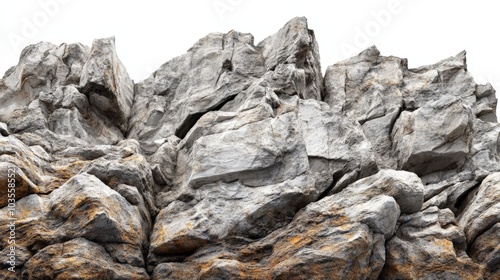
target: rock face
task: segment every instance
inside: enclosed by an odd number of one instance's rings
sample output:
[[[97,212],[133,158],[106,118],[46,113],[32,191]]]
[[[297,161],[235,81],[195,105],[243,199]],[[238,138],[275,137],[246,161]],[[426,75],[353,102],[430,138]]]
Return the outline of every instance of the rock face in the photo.
[[[318,43],[305,18],[294,18],[276,33],[255,45],[252,35],[238,32],[212,33],[199,40],[188,52],[167,62],[145,80],[135,84],[118,58],[114,38],[96,39],[91,48],[78,44],[53,45],[47,42],[29,46],[22,52],[18,65],[8,70],[0,82],[0,271],[1,279],[500,279],[500,127],[496,121],[496,96],[491,84],[477,85],[467,70],[465,51],[432,65],[409,70],[406,59],[382,56],[374,46],[356,56],[328,67],[324,77],[321,73]]]

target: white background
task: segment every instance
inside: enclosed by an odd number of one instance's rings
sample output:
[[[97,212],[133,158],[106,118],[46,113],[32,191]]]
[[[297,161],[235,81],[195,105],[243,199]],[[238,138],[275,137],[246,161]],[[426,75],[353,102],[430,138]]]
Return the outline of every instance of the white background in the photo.
[[[23,46],[41,41],[48,41],[56,44],[80,42],[90,46],[94,38],[116,36],[117,52],[132,78],[137,82],[147,77],[162,64],[172,58],[182,54],[200,38],[211,32],[226,32],[232,29],[254,34],[256,44],[282,27],[287,21],[296,16],[307,16],[310,28],[314,30],[319,44],[323,73],[327,66],[351,56],[371,45],[376,44],[382,54],[408,58],[410,68],[433,63],[467,49],[468,68],[478,83],[491,82],[495,88],[500,89],[500,71],[498,66],[500,45],[499,35],[500,19],[496,1],[369,0],[331,1],[310,0],[306,1],[240,0],[161,1],[143,0],[139,1],[69,0],[33,0],[29,1],[0,1],[0,73],[4,73],[10,66],[16,65]]]

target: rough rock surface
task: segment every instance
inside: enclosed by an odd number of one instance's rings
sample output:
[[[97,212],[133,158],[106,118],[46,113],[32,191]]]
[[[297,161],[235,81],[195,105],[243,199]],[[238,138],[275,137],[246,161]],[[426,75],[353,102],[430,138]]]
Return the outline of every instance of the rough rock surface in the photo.
[[[318,43],[305,18],[294,18],[277,32],[256,45],[252,35],[235,31],[210,34],[196,42],[186,53],[167,62],[145,80],[134,84],[118,57],[114,38],[96,39],[91,47],[78,44],[53,45],[44,42],[26,47],[17,65],[8,70],[0,81],[0,279],[475,279],[500,279],[500,130],[495,113],[497,100],[491,84],[477,85],[467,69],[465,51],[429,66],[409,69],[406,59],[382,56],[374,46],[358,55],[328,67],[324,77],[321,73]]]

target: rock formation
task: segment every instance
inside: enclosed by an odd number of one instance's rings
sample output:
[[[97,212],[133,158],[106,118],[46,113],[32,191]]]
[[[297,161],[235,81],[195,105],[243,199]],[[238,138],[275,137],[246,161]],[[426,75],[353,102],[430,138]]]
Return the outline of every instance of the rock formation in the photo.
[[[497,122],[495,91],[490,84],[478,85],[467,70],[465,51],[429,66],[409,69],[406,59],[382,56],[374,46],[356,56],[328,67],[323,77],[317,41],[305,18],[294,18],[276,33],[255,45],[252,35],[234,31],[210,34],[196,42],[185,54],[168,61],[145,80],[134,84],[118,57],[113,38],[97,39],[90,48],[81,44],[63,44],[59,46],[43,42],[24,48],[17,66],[8,69],[0,83],[0,223],[1,279],[408,279],[500,279],[500,126]],[[15,204],[8,199],[15,184]],[[15,258],[7,257],[14,250]]]

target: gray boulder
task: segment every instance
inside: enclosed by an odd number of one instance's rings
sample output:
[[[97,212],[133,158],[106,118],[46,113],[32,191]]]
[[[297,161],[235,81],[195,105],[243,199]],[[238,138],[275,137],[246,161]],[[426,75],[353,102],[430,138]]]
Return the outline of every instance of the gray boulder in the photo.
[[[57,87],[72,84],[78,84],[79,82],[83,66],[89,55],[89,48],[81,44],[62,44],[58,46],[45,42],[40,43],[26,47],[21,54],[18,65],[9,69],[0,81],[0,104],[2,104],[2,109],[0,112],[0,121],[5,122],[9,120],[13,111],[27,105],[32,101],[37,98],[40,92],[55,90]]]
[[[464,230],[470,256],[478,263],[485,265],[485,277],[489,279],[494,279],[500,276],[500,253],[498,240],[500,235],[500,173],[492,173],[484,180],[476,191],[473,198],[457,219],[459,226]]]

